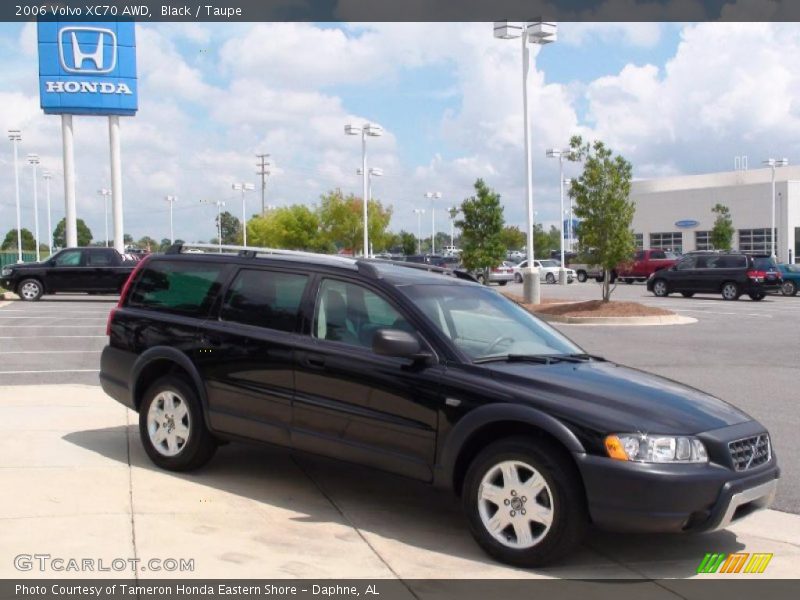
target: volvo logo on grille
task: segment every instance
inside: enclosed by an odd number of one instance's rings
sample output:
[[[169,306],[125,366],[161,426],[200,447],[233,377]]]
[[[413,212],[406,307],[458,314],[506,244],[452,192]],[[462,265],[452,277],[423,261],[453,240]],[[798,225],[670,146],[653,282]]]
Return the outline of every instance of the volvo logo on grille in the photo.
[[[745,469],[749,469],[751,466],[755,458],[756,458],[758,446],[760,445],[761,440],[761,436],[758,436],[750,447],[750,456],[746,464]]]

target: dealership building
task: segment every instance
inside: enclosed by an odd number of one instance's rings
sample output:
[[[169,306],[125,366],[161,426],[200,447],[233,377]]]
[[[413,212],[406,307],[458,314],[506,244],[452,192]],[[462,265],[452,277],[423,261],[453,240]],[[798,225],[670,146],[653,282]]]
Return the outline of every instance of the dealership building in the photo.
[[[710,234],[715,218],[712,208],[718,203],[729,207],[735,233],[732,247],[741,251],[770,254],[772,246],[771,228],[772,220],[771,190],[772,186],[772,168],[758,169],[633,181],[630,198],[635,202],[636,208],[633,224],[637,244],[640,248],[669,249],[681,252],[711,249]],[[800,249],[800,165],[775,168],[775,214],[776,252],[779,262],[796,262]]]

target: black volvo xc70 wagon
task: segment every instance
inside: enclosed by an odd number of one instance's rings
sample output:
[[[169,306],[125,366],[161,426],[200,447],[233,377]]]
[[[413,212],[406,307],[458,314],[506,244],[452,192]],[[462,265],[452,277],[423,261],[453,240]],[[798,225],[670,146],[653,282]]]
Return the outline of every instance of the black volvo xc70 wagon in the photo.
[[[460,495],[473,537],[489,554],[510,564],[532,566],[555,561],[577,545],[589,524],[614,530],[655,532],[716,530],[772,501],[780,473],[766,428],[733,406],[693,388],[588,355],[561,334],[497,292],[444,271],[302,253],[244,250],[218,254],[188,254],[178,245],[166,254],[143,260],[132,275],[108,324],[109,342],[102,355],[100,382],[110,396],[138,412],[142,443],[154,463],[168,470],[188,470],[207,463],[221,440],[255,440],[372,466],[447,488]]]

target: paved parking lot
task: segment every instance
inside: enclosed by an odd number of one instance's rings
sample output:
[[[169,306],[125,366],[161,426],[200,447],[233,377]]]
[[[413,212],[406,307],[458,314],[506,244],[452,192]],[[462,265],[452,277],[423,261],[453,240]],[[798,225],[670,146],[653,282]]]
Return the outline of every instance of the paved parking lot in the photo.
[[[157,470],[147,461],[137,437],[136,416],[104,396],[97,386],[98,358],[105,341],[105,320],[115,298],[81,296],[48,298],[38,303],[8,302],[0,307],[0,488],[18,490],[0,500],[4,534],[0,543],[0,576],[12,576],[9,557],[21,551],[74,552],[76,538],[90,556],[192,556],[199,559],[198,576],[216,576],[499,577],[540,576],[595,577],[687,577],[706,551],[775,551],[782,559],[769,568],[773,576],[797,576],[796,558],[800,555],[800,518],[786,513],[800,513],[800,461],[793,443],[800,423],[796,392],[800,298],[769,297],[762,302],[726,302],[710,297],[656,299],[640,285],[618,287],[614,297],[662,306],[699,319],[692,325],[631,327],[559,325],[562,330],[591,353],[677,379],[715,394],[746,410],[770,428],[784,474],[775,507],[786,512],[768,511],[725,532],[700,536],[621,536],[594,532],[582,551],[561,566],[533,572],[505,568],[484,557],[467,533],[456,502],[419,484],[354,467],[271,450],[234,445],[224,446],[209,466],[196,474],[178,475]],[[575,284],[566,287],[544,286],[544,296],[571,300],[600,298],[597,283]],[[519,285],[506,289],[520,294]]]

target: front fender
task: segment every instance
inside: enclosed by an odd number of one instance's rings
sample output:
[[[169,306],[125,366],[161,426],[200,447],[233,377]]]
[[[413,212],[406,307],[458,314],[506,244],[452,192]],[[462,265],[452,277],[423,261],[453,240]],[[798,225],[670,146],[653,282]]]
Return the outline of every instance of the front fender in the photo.
[[[571,453],[585,454],[585,449],[575,434],[561,422],[555,418],[533,407],[507,403],[498,403],[483,406],[472,411],[456,423],[444,443],[434,470],[434,483],[435,487],[451,488],[456,465],[460,453],[471,437],[483,428],[494,423],[507,422],[523,423],[545,431],[559,441]]]

